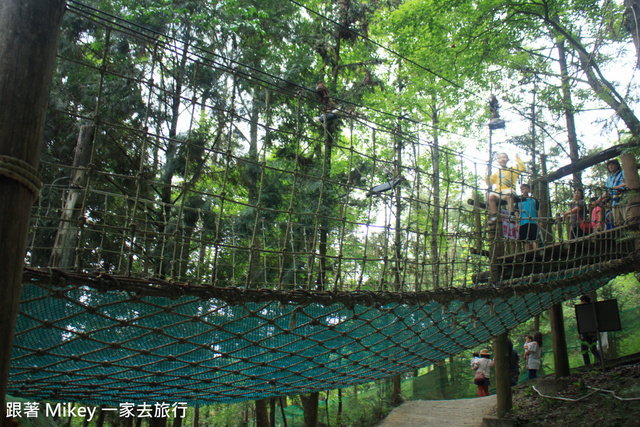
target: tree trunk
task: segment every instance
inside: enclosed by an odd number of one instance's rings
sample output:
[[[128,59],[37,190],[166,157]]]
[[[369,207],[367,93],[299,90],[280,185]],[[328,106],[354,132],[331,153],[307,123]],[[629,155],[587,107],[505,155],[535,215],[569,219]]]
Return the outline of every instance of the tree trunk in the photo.
[[[631,34],[636,50],[636,66],[640,68],[640,0],[624,0],[625,11],[624,14],[624,26],[628,33]]]
[[[276,397],[271,397],[269,400],[269,420],[270,426],[274,427],[276,424],[275,418],[276,410]]]
[[[580,69],[585,73],[588,83],[598,98],[611,107],[623,121],[635,139],[640,138],[640,121],[636,116],[633,110],[626,101],[623,96],[620,95],[615,88],[603,75],[592,55],[578,39],[574,38],[570,32],[561,24],[558,19],[550,16],[541,17],[546,23],[550,25],[559,37],[563,37],[575,50],[579,59]]]
[[[103,427],[104,425],[106,414],[106,412],[102,410],[103,406],[101,405],[98,409],[98,415],[96,421],[96,427]],[[151,426],[154,427],[158,427],[156,426]]]
[[[91,125],[83,125],[80,129],[75,149],[75,153],[68,194],[64,206],[62,210],[61,219],[53,247],[49,264],[52,267],[56,267],[65,269],[73,266],[78,229],[76,224],[78,220],[83,214],[78,208],[78,202],[85,186],[87,172],[83,169],[88,166],[91,157],[92,143],[95,127]]]
[[[287,420],[286,415],[284,409],[287,405],[287,401],[286,397],[280,396],[279,399],[280,406],[282,419],[284,427],[287,427]]]
[[[149,427],[166,427],[167,422],[167,418],[165,417],[152,417],[150,418],[149,419]]]
[[[565,43],[563,39],[557,38],[557,47],[559,58],[559,63],[561,71],[561,83],[563,102],[563,106],[565,117],[571,163],[576,163],[579,159],[579,149],[576,131],[574,113],[574,109],[571,96],[571,89],[568,72],[566,57]],[[576,170],[573,174],[573,179],[575,188],[582,188],[581,171]]]
[[[558,303],[553,305],[549,311],[550,322],[552,334],[553,352],[554,356],[555,374],[556,378],[566,377],[570,375],[570,368],[566,343],[562,304]]]
[[[304,412],[304,427],[317,427],[318,423],[318,407],[319,395],[318,391],[310,394],[308,396],[300,395]]]
[[[401,392],[401,376],[399,375],[395,375],[397,376],[392,377],[392,383],[393,387],[392,392],[391,401],[393,405],[399,405],[402,403]]]
[[[194,415],[192,425],[192,427],[199,427],[200,409],[198,405],[197,404],[194,408]]]
[[[432,123],[434,131],[433,137],[432,156],[432,168],[433,172],[432,181],[433,209],[431,217],[431,240],[430,240],[432,268],[432,288],[439,288],[439,237],[441,233],[440,226],[440,187],[439,148],[439,142],[437,129],[439,124],[438,111],[434,100],[432,100],[431,111],[432,109]]]
[[[331,169],[333,140],[333,134],[336,130],[337,126],[334,121],[326,123],[326,130],[324,150],[323,180],[321,206],[319,210],[320,219],[319,254],[319,268],[318,277],[316,281],[316,289],[322,291],[326,289],[327,281],[327,271],[330,269],[327,257],[328,243],[330,207],[333,203],[328,195],[329,191],[328,187],[329,183]]]
[[[3,416],[15,326],[22,289],[22,276],[31,208],[38,195],[40,181],[35,177],[40,157],[40,145],[54,67],[59,30],[65,7],[65,0],[3,0],[0,4],[0,155],[3,163],[12,163],[18,168],[22,183],[8,175],[8,169],[0,163],[0,267],[3,277],[0,287],[2,298],[0,305],[0,416]]]
[[[252,242],[249,259],[249,269],[246,279],[248,288],[258,288],[259,276],[262,266],[260,247],[261,243],[259,231],[260,227],[261,213],[257,207],[259,204],[259,193],[260,169],[258,165],[258,127],[259,113],[258,94],[254,92],[253,102],[251,112],[250,135],[247,170],[247,183],[248,199],[249,205],[254,207],[255,212]]]
[[[270,427],[269,418],[269,412],[267,406],[267,399],[261,399],[259,400],[255,400],[256,425],[258,427]]]

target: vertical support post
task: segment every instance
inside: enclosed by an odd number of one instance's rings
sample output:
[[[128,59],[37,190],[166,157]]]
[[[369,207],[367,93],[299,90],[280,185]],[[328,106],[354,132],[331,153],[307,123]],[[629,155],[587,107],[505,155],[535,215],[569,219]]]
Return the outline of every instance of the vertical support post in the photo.
[[[558,231],[558,240],[559,242],[563,242],[563,236],[564,222],[560,214],[556,214],[556,220]]]
[[[511,383],[510,372],[510,359],[508,340],[508,332],[505,332],[494,338],[494,356],[495,378],[497,397],[497,416],[501,418],[512,409]]]
[[[37,177],[29,172],[38,168],[40,153],[40,145],[49,96],[49,91],[54,68],[59,30],[65,7],[65,0],[3,0],[0,4],[0,157],[0,241],[0,270],[4,277],[0,284],[0,369],[0,417],[4,418],[5,403],[12,346],[22,287],[22,277],[31,206],[37,197],[39,184]],[[20,170],[21,182],[12,177],[6,167],[7,162]],[[24,182],[30,182],[31,189]]]
[[[549,317],[552,335],[552,341],[554,358],[555,372],[555,377],[558,378],[565,377],[570,375],[570,368],[567,349],[565,332],[562,305],[559,303],[553,305],[549,310]]]
[[[473,211],[475,224],[476,234],[475,244],[478,255],[482,255],[483,245],[483,240],[482,238],[483,234],[481,217],[480,200],[480,196],[478,190],[474,194],[474,198],[473,200],[474,204]]]
[[[638,171],[635,158],[631,153],[625,153],[620,156],[621,164],[624,174],[626,188],[629,193],[628,194],[623,202],[627,205],[625,212],[625,222],[628,224],[637,224],[640,220],[640,179],[638,175]]]
[[[544,230],[544,234],[543,238],[544,244],[552,243],[554,239],[552,230],[553,228],[553,219],[551,207],[550,193],[549,186],[549,182],[542,179],[536,187],[537,196],[540,203],[540,226]],[[542,153],[541,158],[542,173],[546,176],[546,155]]]

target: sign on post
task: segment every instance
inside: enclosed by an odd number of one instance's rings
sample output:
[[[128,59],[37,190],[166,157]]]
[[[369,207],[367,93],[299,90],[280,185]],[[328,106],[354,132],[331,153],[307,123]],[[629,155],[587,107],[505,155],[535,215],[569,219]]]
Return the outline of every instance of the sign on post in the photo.
[[[578,330],[580,334],[584,334],[600,332],[617,331],[622,330],[618,307],[616,298],[611,300],[600,301],[593,303],[587,303],[575,305],[575,310]]]

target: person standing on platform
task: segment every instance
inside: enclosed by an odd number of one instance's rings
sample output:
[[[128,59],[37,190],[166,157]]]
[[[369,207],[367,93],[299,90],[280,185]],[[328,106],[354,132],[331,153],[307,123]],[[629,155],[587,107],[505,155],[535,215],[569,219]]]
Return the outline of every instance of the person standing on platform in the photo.
[[[590,226],[589,228],[591,233],[599,232],[605,230],[605,213],[597,198],[590,198],[589,211],[590,209]]]
[[[571,202],[569,210],[564,213],[562,217],[570,217],[570,225],[569,238],[573,239],[581,237],[584,235],[581,224],[586,218],[586,205],[584,199],[584,190],[578,187],[574,192],[574,197],[572,202]]]
[[[605,183],[606,191],[599,200],[603,206],[606,202],[610,202],[612,208],[614,224],[615,227],[624,225],[625,220],[624,207],[620,206],[621,198],[621,194],[625,188],[625,180],[624,173],[618,160],[612,159],[606,163],[609,174]]]
[[[488,207],[490,215],[489,219],[490,223],[495,221],[498,213],[501,200],[507,200],[509,208],[509,213],[513,212],[513,196],[515,192],[517,178],[525,169],[523,161],[516,155],[517,168],[512,168],[508,167],[509,158],[506,153],[498,153],[496,159],[501,168],[486,179],[489,187],[488,200]],[[495,184],[495,190],[493,187]]]
[[[531,189],[530,184],[524,183],[520,185],[521,194],[520,199],[515,206],[517,218],[519,219],[518,226],[518,240],[521,242],[525,242],[525,249],[528,251],[537,249],[538,222],[539,202],[530,195]]]

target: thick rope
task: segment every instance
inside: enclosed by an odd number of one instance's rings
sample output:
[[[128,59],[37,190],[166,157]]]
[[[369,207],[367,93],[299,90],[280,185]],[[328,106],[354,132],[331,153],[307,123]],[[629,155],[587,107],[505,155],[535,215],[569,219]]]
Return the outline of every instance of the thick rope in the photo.
[[[0,156],[0,175],[10,178],[18,182],[24,186],[38,198],[42,183],[38,171],[31,165],[17,158],[9,156]]]

